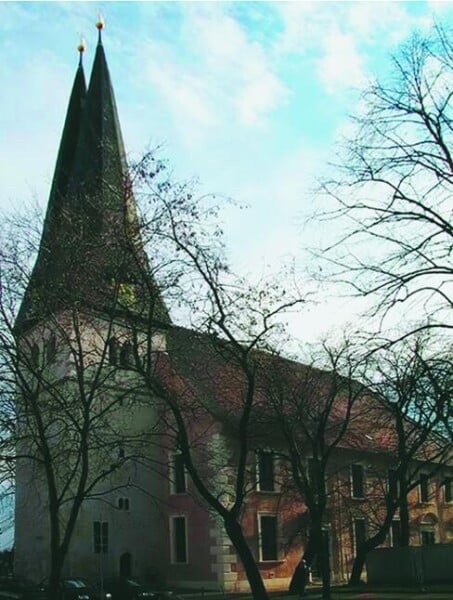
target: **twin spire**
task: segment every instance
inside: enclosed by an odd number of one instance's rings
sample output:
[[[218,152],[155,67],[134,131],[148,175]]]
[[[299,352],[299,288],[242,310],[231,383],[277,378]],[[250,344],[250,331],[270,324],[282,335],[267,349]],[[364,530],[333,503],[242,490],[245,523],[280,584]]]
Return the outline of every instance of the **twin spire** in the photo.
[[[78,47],[80,57],[70,97],[56,164],[38,255],[16,321],[16,330],[24,331],[43,318],[75,304],[96,311],[109,311],[116,300],[114,289],[125,285],[134,287],[137,298],[141,298],[143,306],[151,306],[155,321],[169,323],[168,313],[151,275],[139,231],[135,201],[132,194],[124,147],[113,90],[102,41],[103,18],[96,24],[99,35],[88,89],[86,85],[82,57],[86,47],[82,40]]]

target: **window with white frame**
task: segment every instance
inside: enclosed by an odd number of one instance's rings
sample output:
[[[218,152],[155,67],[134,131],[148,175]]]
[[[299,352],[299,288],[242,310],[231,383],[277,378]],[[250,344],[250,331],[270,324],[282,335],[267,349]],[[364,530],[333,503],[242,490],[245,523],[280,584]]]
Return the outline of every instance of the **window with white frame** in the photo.
[[[274,514],[258,514],[258,521],[259,547],[259,561],[273,561],[278,560],[278,539],[277,534],[278,530],[277,525],[277,516]]]
[[[356,498],[362,499],[365,495],[365,486],[364,469],[362,465],[358,464],[352,464],[351,467],[350,479],[351,485],[351,497]]]
[[[423,503],[429,502],[430,498],[430,493],[429,476],[426,474],[421,474],[419,480],[419,501]]]
[[[399,519],[396,519],[392,521],[392,522],[390,530],[390,545],[395,548],[399,547],[400,545],[401,531],[401,523]]]
[[[188,551],[187,528],[187,521],[185,516],[172,516],[170,519],[170,540],[171,562],[175,564],[184,564],[188,563]]]
[[[109,539],[109,526],[108,522],[104,521],[93,521],[93,548],[95,554],[104,554],[108,553]]]
[[[170,475],[170,493],[175,494],[187,493],[187,482],[186,471],[182,454],[178,453],[171,456]]]
[[[366,538],[366,522],[364,518],[356,518],[353,522],[353,539],[354,555],[357,555],[358,550],[363,543],[365,542]]]
[[[257,453],[257,489],[260,491],[275,491],[275,466],[274,453],[269,450],[259,450]]]

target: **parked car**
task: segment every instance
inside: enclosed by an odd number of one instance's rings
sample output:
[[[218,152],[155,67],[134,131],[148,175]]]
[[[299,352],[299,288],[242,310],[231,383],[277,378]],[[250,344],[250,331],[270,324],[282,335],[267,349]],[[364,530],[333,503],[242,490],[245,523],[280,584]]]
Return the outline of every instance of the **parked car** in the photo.
[[[96,593],[92,585],[84,579],[78,578],[68,578],[60,581],[59,590],[59,596],[60,600],[95,600]]]
[[[0,577],[0,600],[47,600],[47,596],[45,588],[26,578],[20,577]]]
[[[149,584],[142,582],[137,579],[129,577],[119,577],[117,578],[109,578],[103,581],[103,590],[105,595],[109,594],[111,599],[112,600],[158,600],[161,593],[152,588]],[[98,584],[97,589],[100,590],[100,585]]]

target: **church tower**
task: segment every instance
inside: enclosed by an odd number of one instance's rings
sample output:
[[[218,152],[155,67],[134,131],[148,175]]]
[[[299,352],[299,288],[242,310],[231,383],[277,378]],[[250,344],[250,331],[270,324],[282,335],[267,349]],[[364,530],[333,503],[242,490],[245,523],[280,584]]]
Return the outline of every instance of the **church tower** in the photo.
[[[100,31],[88,91],[86,91],[82,60],[82,51],[70,99],[48,204],[39,252],[16,323],[17,331],[25,331],[47,316],[74,305],[96,312],[118,310],[118,291],[123,284],[133,291],[138,311],[151,310],[153,319],[164,326],[169,324],[168,312],[152,277],[140,235],[138,218],[129,175],[115,100]]]
[[[137,447],[149,433],[155,425],[156,415],[151,398],[141,395],[128,367],[126,354],[120,359],[120,349],[128,348],[132,320],[137,332],[140,323],[152,324],[158,350],[165,350],[165,332],[171,324],[169,314],[153,277],[140,232],[140,226],[127,165],[115,99],[102,40],[103,22],[97,24],[99,36],[88,90],[85,81],[83,62],[84,44],[79,45],[80,58],[69,101],[37,258],[15,324],[15,335],[26,373],[19,394],[20,427],[27,433],[17,451],[25,456],[16,463],[15,573],[39,580],[49,576],[51,544],[68,552],[61,575],[89,576],[94,580],[119,574],[149,576],[162,559],[162,520],[156,509],[159,492],[156,473],[145,465],[158,462],[152,452],[140,447],[140,469],[131,455],[138,454]],[[69,523],[74,528],[66,547],[65,533]],[[74,501],[78,517],[71,523]],[[136,446],[127,445],[133,439]]]

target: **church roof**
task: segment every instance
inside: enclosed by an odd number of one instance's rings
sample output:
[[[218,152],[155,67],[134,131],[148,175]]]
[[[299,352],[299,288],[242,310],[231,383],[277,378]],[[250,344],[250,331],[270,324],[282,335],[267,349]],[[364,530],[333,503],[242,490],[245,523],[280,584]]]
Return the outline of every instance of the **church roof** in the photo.
[[[145,312],[147,319],[151,310],[155,321],[167,324],[171,319],[152,276],[140,235],[138,218],[129,175],[114,94],[100,33],[89,85],[87,92],[81,60],[76,73],[65,122],[38,255],[16,322],[16,330],[23,331],[41,319],[61,309],[77,305],[96,311]],[[121,294],[126,287],[129,306],[121,306]]]

